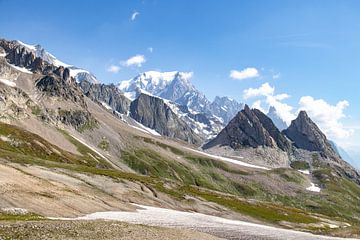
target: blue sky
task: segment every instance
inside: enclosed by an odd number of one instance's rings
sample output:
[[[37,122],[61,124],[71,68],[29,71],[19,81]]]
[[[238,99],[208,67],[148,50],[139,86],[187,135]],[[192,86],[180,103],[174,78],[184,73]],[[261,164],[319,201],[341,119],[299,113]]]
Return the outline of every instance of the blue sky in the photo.
[[[50,52],[63,61],[92,71],[104,83],[114,83],[134,77],[137,73],[150,70],[172,71],[176,70],[194,72],[192,82],[211,99],[217,95],[226,95],[251,104],[259,100],[263,108],[268,107],[269,96],[260,93],[256,96],[244,100],[244,90],[251,88],[255,89],[266,83],[275,89],[272,98],[283,92],[291,96],[280,101],[293,107],[293,114],[301,107],[319,106],[321,113],[313,112],[324,127],[335,128],[340,122],[342,129],[352,133],[345,137],[332,136],[350,151],[356,152],[360,145],[360,123],[359,92],[360,86],[358,66],[360,62],[360,1],[265,1],[219,1],[161,0],[98,1],[92,0],[86,1],[0,0],[0,36],[10,39],[18,39],[30,44],[40,43]],[[333,109],[338,118],[333,125],[324,126],[327,122],[326,116],[319,116],[328,109],[317,100],[324,99],[330,107],[345,99],[349,105]],[[230,78],[230,70],[242,71],[247,68],[257,69],[257,77],[239,80]],[[135,55],[143,55],[146,60],[141,66],[124,66],[124,61]],[[121,68],[116,74],[106,71],[112,64]],[[313,100],[299,105],[299,100],[305,96],[311,96]],[[130,19],[134,12],[138,12],[134,20]],[[335,129],[325,129],[330,132]]]

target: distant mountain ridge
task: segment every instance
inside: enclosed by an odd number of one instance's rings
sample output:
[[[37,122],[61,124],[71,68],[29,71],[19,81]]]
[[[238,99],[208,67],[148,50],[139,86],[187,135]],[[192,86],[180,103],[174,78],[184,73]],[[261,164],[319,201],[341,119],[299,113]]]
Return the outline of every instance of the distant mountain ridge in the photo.
[[[18,45],[23,47],[29,52],[33,52],[35,56],[40,58],[49,63],[57,67],[62,66],[70,69],[70,75],[75,78],[76,81],[80,82],[84,80],[94,83],[100,83],[97,79],[93,74],[88,71],[78,67],[71,65],[65,63],[56,58],[55,56],[48,52],[40,45],[39,44],[35,45],[29,45],[18,40],[16,41],[11,41],[14,43],[18,44]]]
[[[221,118],[225,125],[238,111],[240,111],[243,105],[232,99],[225,97],[216,97],[213,102],[209,101],[203,93],[196,89],[194,85],[190,81],[192,74],[191,72],[180,72],[178,71],[168,72],[148,71],[140,74],[129,80],[121,81],[118,86],[121,91],[128,97],[131,99],[135,99],[139,94],[144,93],[160,97],[181,105],[188,107],[191,111],[215,116]]]

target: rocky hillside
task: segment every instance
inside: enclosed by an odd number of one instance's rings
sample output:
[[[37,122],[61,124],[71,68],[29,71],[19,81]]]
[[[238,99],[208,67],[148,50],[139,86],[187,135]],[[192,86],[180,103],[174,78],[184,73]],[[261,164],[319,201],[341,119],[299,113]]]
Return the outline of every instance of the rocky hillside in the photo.
[[[151,96],[144,94],[139,94],[141,95],[130,104],[130,116],[134,119],[147,127],[155,130],[160,134],[164,136],[180,139],[190,143],[199,145],[202,141],[190,127],[174,113],[170,107],[161,99],[157,97]]]

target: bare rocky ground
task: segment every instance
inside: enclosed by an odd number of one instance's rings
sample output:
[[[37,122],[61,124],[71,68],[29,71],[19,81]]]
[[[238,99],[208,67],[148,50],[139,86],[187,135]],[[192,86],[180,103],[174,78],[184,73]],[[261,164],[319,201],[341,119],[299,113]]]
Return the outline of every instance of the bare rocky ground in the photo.
[[[177,240],[215,240],[219,238],[207,234],[184,229],[178,229],[146,226],[112,221],[35,221],[31,222],[4,222],[0,223],[0,240],[11,239],[26,239],[30,240],[47,239],[58,239],[81,240],[104,239],[141,240],[152,240],[156,239]]]

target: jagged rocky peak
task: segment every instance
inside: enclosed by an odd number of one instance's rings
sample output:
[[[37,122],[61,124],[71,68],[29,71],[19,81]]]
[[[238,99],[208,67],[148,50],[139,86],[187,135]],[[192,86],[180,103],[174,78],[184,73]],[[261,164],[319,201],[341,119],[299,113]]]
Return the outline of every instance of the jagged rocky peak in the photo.
[[[255,148],[261,146],[265,146],[275,148],[279,148],[284,151],[290,150],[291,146],[290,142],[286,139],[267,116],[259,110],[255,109],[250,109],[248,105],[245,105],[244,109],[240,111],[218,135],[216,138],[207,143],[204,147],[205,149],[217,146],[229,146],[234,149],[237,149],[245,147],[251,147]]]
[[[224,124],[227,124],[244,106],[244,104],[240,103],[235,100],[228,97],[222,97],[216,96],[210,107],[213,114],[219,117],[223,120]]]
[[[122,91],[131,99],[134,99],[142,92],[148,93],[159,97],[174,80],[181,80],[185,81],[191,77],[191,73],[175,71],[166,72],[150,71],[146,72],[142,73],[133,78],[129,80],[121,81],[118,87]],[[166,98],[172,100],[172,99]]]
[[[138,98],[131,102],[130,109],[130,115],[131,117],[145,126],[155,130],[161,135],[182,140],[190,143],[199,145],[202,141],[202,139],[181,119],[175,114],[169,106],[165,103],[163,99],[157,97],[144,94],[140,94]]]
[[[279,115],[276,108],[274,106],[270,106],[269,110],[267,114],[268,117],[272,119],[273,123],[277,126],[277,128],[281,131],[287,128],[289,126],[286,123]]]
[[[64,63],[48,52],[40,45],[30,45],[17,40],[18,41],[9,41],[4,39],[0,39],[0,46],[3,47],[6,52],[6,57],[10,63],[20,67],[24,67],[31,70],[33,72],[44,73],[44,70],[48,72],[52,71],[46,68],[54,68],[61,67],[68,68],[69,75],[79,82],[86,80],[95,83],[99,82],[93,74],[86,70],[79,68],[75,66]]]
[[[305,111],[300,111],[296,119],[292,121],[290,126],[285,130],[283,132],[294,144],[297,148],[304,149],[304,150],[320,152],[321,153],[328,157],[333,156],[339,156],[333,148],[331,144],[327,139],[325,135],[318,127],[309,117]]]

